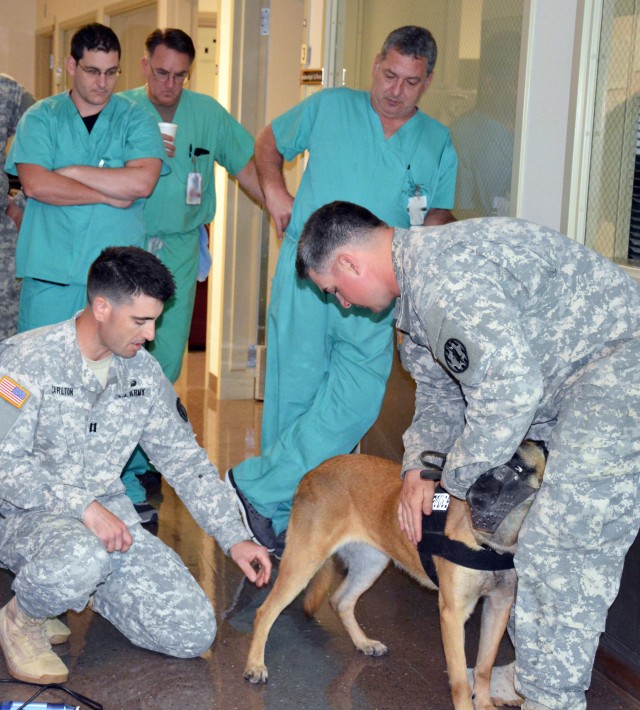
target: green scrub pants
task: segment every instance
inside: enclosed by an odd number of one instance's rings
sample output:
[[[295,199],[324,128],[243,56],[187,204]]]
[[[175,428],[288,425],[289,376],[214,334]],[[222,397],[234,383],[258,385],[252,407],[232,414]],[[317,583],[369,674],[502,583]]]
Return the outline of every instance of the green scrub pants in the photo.
[[[261,455],[247,460],[233,467],[234,477],[239,487],[259,512],[272,520],[276,534],[287,528],[294,491],[304,474],[331,456],[351,452],[376,419],[380,409],[392,361],[393,323],[391,308],[381,314],[373,314],[353,308],[347,311],[339,307],[334,298],[322,293],[309,281],[300,281],[295,274],[297,241],[286,236],[281,247],[269,311],[266,385],[262,424]]]
[[[167,303],[156,326],[156,333],[154,341],[148,344],[148,350],[158,361],[169,380],[173,383],[179,378],[184,352],[187,346],[196,292],[196,281],[199,258],[199,229],[183,234],[176,234],[147,239],[147,248],[159,258],[171,272],[176,283],[176,293]],[[137,446],[122,474],[122,479],[127,495],[134,504],[144,502],[146,498],[146,493],[138,477],[146,472],[149,466],[148,459],[140,447]]]

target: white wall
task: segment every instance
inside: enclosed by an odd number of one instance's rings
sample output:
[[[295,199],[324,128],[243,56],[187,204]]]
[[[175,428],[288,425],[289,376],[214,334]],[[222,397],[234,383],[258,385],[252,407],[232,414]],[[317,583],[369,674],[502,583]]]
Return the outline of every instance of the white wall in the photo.
[[[36,0],[20,0],[16,2],[9,0],[1,0],[0,49],[0,72],[10,75],[31,92],[35,93],[35,36]]]
[[[584,3],[579,0],[530,0],[530,22],[523,46],[528,55],[527,74],[521,101],[521,109],[523,116],[523,130],[515,151],[519,151],[519,167],[514,171],[517,183],[515,204],[517,216],[537,222],[559,230],[563,229],[563,204],[568,197],[565,193],[565,169],[573,135],[570,119],[570,100],[574,75],[573,56],[578,12],[584,12]]]

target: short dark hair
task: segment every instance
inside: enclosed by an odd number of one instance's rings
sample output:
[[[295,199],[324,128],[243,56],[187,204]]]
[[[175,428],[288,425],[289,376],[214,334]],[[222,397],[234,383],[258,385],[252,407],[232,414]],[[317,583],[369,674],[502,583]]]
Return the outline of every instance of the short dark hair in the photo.
[[[145,41],[145,45],[149,56],[152,56],[154,51],[158,46],[162,45],[179,53],[187,54],[191,64],[194,60],[196,55],[195,47],[191,38],[188,34],[181,30],[176,28],[167,28],[165,29],[157,29],[150,33]]]
[[[390,49],[394,49],[398,52],[403,55],[426,60],[427,76],[431,75],[435,67],[437,56],[437,45],[435,40],[431,33],[425,28],[418,26],[404,26],[391,31],[384,42],[380,52],[381,58],[385,57]]]
[[[131,301],[136,296],[143,295],[156,299],[164,304],[174,295],[176,287],[172,274],[156,256],[138,247],[109,247],[104,249],[89,269],[87,281],[87,302],[92,303],[95,297],[102,296],[116,304],[120,304]]]
[[[86,50],[93,51],[101,51],[106,53],[116,51],[121,58],[121,47],[117,36],[111,28],[99,23],[90,23],[79,28],[72,37],[71,42],[70,54],[76,62],[82,59]]]
[[[310,269],[320,274],[326,267],[328,262],[337,249],[348,244],[368,241],[371,230],[388,225],[364,207],[346,201],[334,201],[316,210],[306,222],[299,241],[296,262],[296,271],[300,279],[309,278]]]

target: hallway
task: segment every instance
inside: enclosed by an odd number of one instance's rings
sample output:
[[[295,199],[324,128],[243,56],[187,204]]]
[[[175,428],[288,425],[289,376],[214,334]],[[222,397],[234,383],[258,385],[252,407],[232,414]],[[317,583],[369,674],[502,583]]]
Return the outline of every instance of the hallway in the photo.
[[[358,619],[367,632],[390,646],[390,655],[379,658],[364,657],[355,650],[334,613],[325,602],[314,620],[305,617],[300,598],[280,616],[269,637],[266,660],[271,674],[267,686],[252,686],[242,678],[255,610],[268,593],[243,583],[240,571],[196,525],[169,486],[163,483],[162,493],[151,502],[159,506],[160,520],[152,529],[181,555],[214,604],[219,629],[214,645],[203,657],[193,660],[174,659],[134,647],[116,629],[90,609],[66,617],[72,632],[70,642],[56,648],[71,671],[68,687],[102,704],[108,710],[165,710],[183,708],[190,710],[298,710],[380,710],[407,709],[449,710],[451,704],[439,631],[436,593],[424,590],[395,568],[388,569],[358,605]],[[236,462],[259,451],[261,405],[252,401],[219,401],[205,388],[204,353],[191,353],[187,372],[178,389],[201,443],[222,472]],[[640,710],[640,705],[612,687],[596,672],[588,696],[588,710]],[[0,685],[0,700],[26,700],[32,691],[20,685]],[[468,653],[471,658],[477,642],[478,622],[477,612],[468,625]],[[0,570],[0,604],[10,599],[11,574]],[[48,691],[38,700],[77,705],[60,691]],[[504,640],[497,663],[506,663],[513,659],[510,644]],[[0,678],[9,678],[0,653]]]

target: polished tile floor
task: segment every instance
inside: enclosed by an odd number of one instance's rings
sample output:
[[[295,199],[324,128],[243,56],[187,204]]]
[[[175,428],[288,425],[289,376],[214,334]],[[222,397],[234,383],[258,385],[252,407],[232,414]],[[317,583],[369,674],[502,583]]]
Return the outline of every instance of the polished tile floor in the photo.
[[[216,606],[218,633],[214,645],[203,657],[193,660],[172,659],[134,647],[106,621],[88,609],[80,614],[68,614],[66,620],[72,631],[70,642],[57,648],[71,672],[67,686],[99,702],[110,710],[210,710],[268,710],[279,708],[290,710],[382,710],[409,709],[444,710],[451,707],[439,633],[436,594],[424,590],[396,569],[388,569],[374,587],[363,597],[357,609],[359,621],[369,634],[386,642],[391,652],[386,658],[367,658],[357,652],[326,602],[314,619],[306,619],[299,599],[280,616],[268,640],[266,661],[270,671],[269,684],[257,687],[244,681],[242,674],[249,645],[254,612],[267,594],[243,583],[240,571],[195,524],[166,483],[159,498],[160,521],[155,530],[160,538],[177,550]],[[202,352],[189,355],[187,375],[177,384],[199,439],[221,471],[259,450],[261,405],[251,401],[220,402],[205,388],[204,359]],[[596,672],[588,698],[588,710],[639,710],[640,705],[615,689]],[[0,700],[25,700],[31,693],[26,687],[0,685]],[[468,653],[471,658],[477,644],[478,614],[468,624]],[[0,603],[10,599],[11,574],[0,570]],[[503,664],[512,660],[512,650],[505,639],[498,662]],[[47,691],[42,699],[63,703],[66,697],[59,691]],[[9,677],[0,653],[0,679]]]

